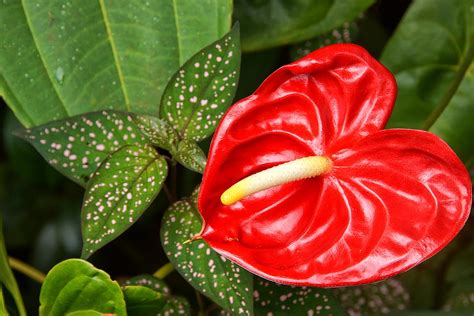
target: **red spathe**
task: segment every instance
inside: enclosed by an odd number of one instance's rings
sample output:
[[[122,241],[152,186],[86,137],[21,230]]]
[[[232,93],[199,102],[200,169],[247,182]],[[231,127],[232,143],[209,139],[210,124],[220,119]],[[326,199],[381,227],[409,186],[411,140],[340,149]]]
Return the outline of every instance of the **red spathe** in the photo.
[[[348,44],[339,44],[322,48],[295,62],[277,70],[265,80],[255,93],[233,105],[223,118],[214,136],[198,200],[199,210],[204,220],[202,236],[213,249],[252,272],[269,280],[293,285],[332,286],[356,285],[380,280],[402,272],[430,257],[446,245],[461,229],[468,217],[471,204],[471,185],[469,175],[463,164],[446,143],[430,132],[405,129],[383,129],[391,113],[396,96],[396,83],[391,73],[359,46]],[[254,173],[291,160],[313,155],[325,155],[333,161],[333,170],[326,175],[281,185],[249,196],[230,206],[223,206],[219,196],[234,183]]]

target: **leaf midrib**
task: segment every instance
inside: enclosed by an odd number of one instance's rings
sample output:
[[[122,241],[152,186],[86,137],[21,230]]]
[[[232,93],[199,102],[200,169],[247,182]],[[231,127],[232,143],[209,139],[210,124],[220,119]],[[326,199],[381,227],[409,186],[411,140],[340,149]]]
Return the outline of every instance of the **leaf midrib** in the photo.
[[[66,102],[64,100],[62,96],[59,92],[58,88],[55,83],[49,71],[43,55],[41,50],[39,48],[36,38],[33,33],[32,31],[33,29],[32,24],[29,17],[24,4],[25,0],[21,0],[20,4],[23,11],[24,17],[25,15],[25,20],[28,26],[29,32],[37,52],[40,59],[45,72],[50,82],[52,87],[58,98],[61,103],[61,105],[66,113],[67,116],[71,116],[71,114],[66,106]]]
[[[115,67],[117,71],[117,74],[119,78],[121,90],[123,94],[127,109],[130,113],[131,109],[130,102],[127,90],[125,83],[125,79],[120,61],[120,58],[118,54],[118,50],[116,46],[111,27],[111,25],[104,0],[99,0],[100,8],[102,13],[103,19],[104,24],[106,29],[107,37],[109,41],[114,61]]]
[[[469,8],[465,8],[466,30],[466,44],[465,53],[459,64],[459,68],[455,75],[455,77],[448,89],[441,99],[430,114],[423,124],[423,129],[428,130],[433,126],[445,110],[456,93],[466,74],[470,66],[474,59],[474,49],[473,36],[474,38],[473,30],[471,29],[473,21],[472,20],[473,16]]]

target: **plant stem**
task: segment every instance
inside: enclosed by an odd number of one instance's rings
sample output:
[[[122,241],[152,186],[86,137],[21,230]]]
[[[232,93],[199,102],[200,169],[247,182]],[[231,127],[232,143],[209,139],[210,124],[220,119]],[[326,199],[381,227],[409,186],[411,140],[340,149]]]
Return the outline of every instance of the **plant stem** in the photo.
[[[33,267],[15,258],[11,257],[8,258],[10,266],[15,270],[22,273],[32,279],[40,283],[43,283],[45,278],[45,274]]]
[[[198,303],[199,309],[198,316],[204,316],[206,315],[204,303],[203,299],[200,293],[196,290],[195,289],[196,298]]]
[[[172,204],[176,201],[175,200],[174,201],[173,196],[171,192],[165,182],[163,185],[163,189],[167,197],[169,203]]]
[[[163,279],[167,277],[170,273],[174,271],[174,266],[169,262],[158,269],[153,275],[154,276],[160,279]]]
[[[171,166],[171,173],[170,178],[171,176],[170,183],[172,196],[173,196],[175,202],[177,199],[177,164],[175,160],[173,159],[172,159],[170,164]]]

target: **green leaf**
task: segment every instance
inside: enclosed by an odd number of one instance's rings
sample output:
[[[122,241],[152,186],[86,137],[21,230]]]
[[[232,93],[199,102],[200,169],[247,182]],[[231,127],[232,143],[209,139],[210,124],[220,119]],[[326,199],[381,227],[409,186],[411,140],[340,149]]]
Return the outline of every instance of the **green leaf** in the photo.
[[[37,0],[5,1],[0,3],[0,28],[2,53],[0,57],[0,88],[5,99],[23,124],[27,126],[37,125],[68,116],[105,109],[112,109],[157,114],[158,104],[164,88],[172,74],[189,58],[203,47],[223,36],[230,28],[232,8],[232,0],[220,0],[189,1],[185,0],[131,1],[120,0],[78,1],[67,2],[56,0],[45,2]]]
[[[26,316],[26,312],[21,294],[18,286],[9,264],[8,257],[5,245],[3,234],[3,222],[0,216],[0,285],[8,290],[12,296],[15,302],[18,311],[20,316]]]
[[[242,23],[242,47],[244,51],[252,51],[299,42],[328,32],[340,26],[345,22],[353,20],[375,2],[374,0],[302,0],[295,2],[290,2],[283,0],[263,0],[259,1],[249,0],[236,0],[234,6],[234,17]]]
[[[372,315],[376,316],[389,313],[389,312],[406,310],[409,305],[409,295],[407,291],[400,282],[394,279],[387,279],[387,280],[375,283],[360,286],[350,287],[343,287],[334,289],[334,294],[351,316],[361,316]]]
[[[77,116],[62,120],[52,122],[21,132],[19,136],[30,142],[45,159],[54,167],[63,174],[84,187],[92,174],[109,154],[126,145],[135,144],[146,144],[147,141],[133,121],[131,115],[114,111],[101,111]]]
[[[163,309],[166,303],[166,301],[162,294],[146,287],[142,286],[126,286],[123,290],[127,308],[127,316],[139,316],[156,315],[160,313]]]
[[[194,141],[188,140],[182,140],[178,145],[176,152],[173,152],[173,157],[181,164],[187,168],[196,172],[203,173],[207,160],[206,156],[200,147]]]
[[[215,252],[202,240],[197,240],[190,243],[185,243],[200,232],[202,223],[194,200],[181,200],[172,205],[163,216],[161,231],[161,241],[166,254],[179,273],[194,287],[226,310],[238,315],[253,315],[253,308],[252,294],[253,290],[253,280],[251,274]]]
[[[474,42],[474,0],[456,0],[448,1],[440,0],[414,1],[403,18],[397,30],[385,48],[381,60],[396,76],[399,89],[397,102],[388,126],[395,127],[404,127],[428,129],[436,133],[449,143],[461,158],[466,161],[474,156],[474,124],[474,78],[473,74]]]
[[[153,276],[144,274],[145,275],[139,275],[129,279],[124,282],[124,285],[138,285],[147,287],[157,292],[164,293],[162,294],[169,295],[170,293],[170,289],[166,283],[164,281]]]
[[[178,134],[180,138],[198,141],[204,139],[212,134],[225,111],[232,102],[238,83],[240,64],[240,47],[239,28],[237,24],[227,35],[203,49],[187,61],[173,76],[166,87],[161,102],[160,117],[168,120]]]
[[[93,315],[92,312],[115,314],[117,316],[126,316],[126,310],[125,303],[122,292],[117,282],[111,280],[108,274],[96,268],[89,263],[79,259],[69,259],[58,264],[50,270],[42,286],[40,296],[40,316],[59,316],[68,315],[68,313],[81,312],[79,315]]]
[[[117,237],[135,223],[157,196],[167,175],[167,164],[164,158],[157,153],[155,149],[147,145],[128,145],[114,152],[102,163],[89,182],[87,187],[82,210],[82,222],[83,246],[82,257],[87,258],[94,252]]]
[[[321,35],[296,44],[290,47],[290,56],[292,60],[296,60],[301,58],[305,56],[315,50],[322,47],[333,44],[340,43],[349,43],[354,42],[357,36],[358,30],[358,25],[354,22],[345,22],[342,26],[338,27],[327,33]]]
[[[132,278],[128,280],[124,284],[126,285],[126,289],[128,289],[128,294],[130,294],[130,284],[131,285],[142,287],[152,290],[156,293],[160,293],[162,301],[164,299],[164,304],[160,309],[152,313],[156,314],[158,313],[161,315],[191,315],[190,307],[188,302],[182,297],[171,296],[169,288],[164,281],[153,276],[149,275],[141,275]],[[127,291],[125,291],[125,298],[127,302],[127,311],[129,306],[127,298]],[[143,290],[135,289],[137,294]],[[129,316],[133,315],[129,311]],[[151,305],[159,305],[157,303]],[[149,314],[142,314],[145,315],[151,315]],[[147,295],[143,295],[144,298]],[[130,299],[130,295],[128,296]]]
[[[152,144],[161,148],[166,149],[171,151],[175,150],[176,145],[178,142],[178,138],[172,126],[166,121],[162,119],[153,116],[143,115],[132,115],[134,121],[140,130],[145,136]]]
[[[259,278],[255,278],[254,304],[256,316],[264,316],[271,315],[275,316],[292,315],[306,315],[337,316],[346,315],[346,313],[334,298],[329,290],[310,287],[294,287],[281,285]]]

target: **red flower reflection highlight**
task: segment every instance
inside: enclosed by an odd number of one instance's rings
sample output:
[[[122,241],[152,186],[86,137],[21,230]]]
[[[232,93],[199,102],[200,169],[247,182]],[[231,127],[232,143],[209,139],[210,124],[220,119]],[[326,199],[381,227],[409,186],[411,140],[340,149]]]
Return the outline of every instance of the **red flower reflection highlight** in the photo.
[[[391,73],[359,46],[348,44],[337,44],[320,49],[303,58],[272,73],[253,94],[233,105],[224,117],[214,136],[197,204],[205,223],[201,235],[213,249],[252,272],[269,280],[293,285],[332,286],[354,285],[376,281],[403,272],[433,255],[446,245],[460,230],[468,217],[471,204],[471,182],[465,167],[448,145],[432,133],[406,129],[383,129],[391,113],[396,96],[396,83]],[[307,166],[302,158],[315,156],[321,168],[310,178],[286,179]]]

